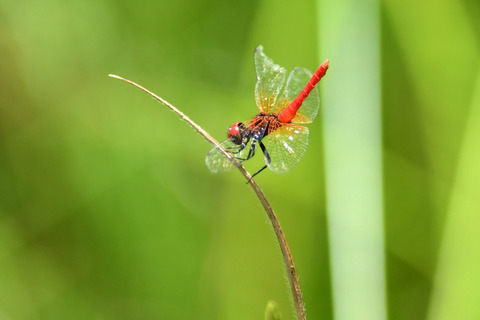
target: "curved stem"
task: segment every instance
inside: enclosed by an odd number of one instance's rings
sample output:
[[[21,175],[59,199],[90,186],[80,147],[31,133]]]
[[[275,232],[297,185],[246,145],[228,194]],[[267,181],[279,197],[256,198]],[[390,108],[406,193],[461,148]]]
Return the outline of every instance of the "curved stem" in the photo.
[[[259,200],[264,208],[267,215],[271,223],[277,238],[284,260],[287,276],[290,286],[297,315],[297,320],[306,320],[305,309],[299,282],[292,256],[286,240],[279,222],[273,210],[261,189],[252,178],[252,177],[232,155],[227,151],[209,134],[187,116],[171,104],[147,89],[132,81],[116,75],[110,74],[109,76],[126,82],[145,92],[172,110],[192,127],[210,143],[214,146],[218,147],[227,159],[233,163],[242,174],[253,189]]]

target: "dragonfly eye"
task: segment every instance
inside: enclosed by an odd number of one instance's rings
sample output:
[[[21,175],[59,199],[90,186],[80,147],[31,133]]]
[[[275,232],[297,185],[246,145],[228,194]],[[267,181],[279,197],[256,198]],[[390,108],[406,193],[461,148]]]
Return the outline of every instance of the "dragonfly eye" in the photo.
[[[242,138],[242,130],[244,127],[242,123],[240,122],[235,122],[229,129],[227,135],[229,139],[236,144],[241,144],[243,139]]]
[[[228,138],[236,137],[240,137],[241,135],[240,129],[242,125],[242,123],[240,122],[236,122],[229,128],[228,133]]]

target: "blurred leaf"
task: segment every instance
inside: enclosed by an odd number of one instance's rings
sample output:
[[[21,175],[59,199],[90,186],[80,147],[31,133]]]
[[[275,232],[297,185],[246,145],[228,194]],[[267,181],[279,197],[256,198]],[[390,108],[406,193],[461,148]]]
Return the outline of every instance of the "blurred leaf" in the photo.
[[[462,142],[454,182],[452,186],[448,212],[435,280],[435,284],[431,302],[429,320],[464,319],[480,319],[480,306],[478,302],[480,295],[480,277],[474,276],[480,269],[480,235],[478,228],[480,221],[480,154],[479,150],[480,132],[480,67],[477,74],[476,86],[473,94],[471,107]]]
[[[265,320],[279,320],[281,319],[280,312],[278,308],[278,306],[276,302],[272,300],[271,300],[269,301],[268,302],[265,311]]]

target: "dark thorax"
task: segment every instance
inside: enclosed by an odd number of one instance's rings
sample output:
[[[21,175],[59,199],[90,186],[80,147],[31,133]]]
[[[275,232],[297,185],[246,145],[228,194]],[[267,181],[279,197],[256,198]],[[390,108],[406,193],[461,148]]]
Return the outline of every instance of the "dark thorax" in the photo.
[[[277,129],[282,125],[278,119],[278,115],[274,113],[269,113],[259,112],[253,120],[249,126],[251,133],[250,138],[257,140],[261,140],[261,139]]]

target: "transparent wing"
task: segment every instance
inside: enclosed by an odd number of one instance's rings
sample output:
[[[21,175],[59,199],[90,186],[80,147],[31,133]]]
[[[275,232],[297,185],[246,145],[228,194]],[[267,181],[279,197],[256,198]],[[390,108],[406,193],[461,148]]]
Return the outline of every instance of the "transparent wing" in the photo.
[[[226,172],[232,169],[234,165],[227,159],[218,147],[213,147],[207,154],[205,160],[206,165],[212,173]],[[245,159],[248,154],[249,150],[249,145],[241,151],[240,146],[234,143],[229,139],[228,139],[221,143],[222,146],[235,157],[239,159]]]
[[[313,74],[309,70],[302,68],[295,68],[289,75],[285,88],[278,102],[278,107],[276,113],[284,109],[298,96],[309,81]],[[291,122],[294,123],[310,123],[314,120],[318,113],[320,104],[319,88],[316,86],[304,101]]]
[[[308,136],[309,132],[307,127],[292,124],[288,124],[280,127],[267,136],[264,140],[266,147],[271,159],[271,163],[268,168],[278,174],[283,174],[294,168],[303,157],[306,151],[308,144]]]
[[[254,58],[257,77],[257,81],[255,89],[255,95],[256,103],[260,111],[270,113],[274,109],[280,92],[285,82],[286,76],[286,70],[278,65],[274,64],[274,62],[263,53],[263,46],[258,46],[255,52]]]

